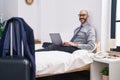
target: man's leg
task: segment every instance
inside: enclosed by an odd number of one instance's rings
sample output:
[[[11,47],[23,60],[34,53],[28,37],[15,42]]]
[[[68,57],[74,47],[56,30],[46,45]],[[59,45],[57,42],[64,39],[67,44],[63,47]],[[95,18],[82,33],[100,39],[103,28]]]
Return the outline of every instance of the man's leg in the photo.
[[[48,42],[44,42],[42,46],[44,48],[45,48],[53,44],[53,43]]]
[[[70,46],[62,46],[58,48],[59,51],[63,51],[67,52],[72,53],[76,50],[78,50],[78,48]]]
[[[73,51],[78,50],[78,48],[70,46],[65,46],[52,44],[50,45],[44,49],[35,50],[38,51],[62,51],[66,52],[73,53]]]
[[[51,45],[50,43],[49,47],[47,43],[47,46],[44,47],[44,49],[40,49],[36,50],[36,52],[39,51],[52,51],[59,50],[60,46],[58,45],[56,45],[52,43]]]

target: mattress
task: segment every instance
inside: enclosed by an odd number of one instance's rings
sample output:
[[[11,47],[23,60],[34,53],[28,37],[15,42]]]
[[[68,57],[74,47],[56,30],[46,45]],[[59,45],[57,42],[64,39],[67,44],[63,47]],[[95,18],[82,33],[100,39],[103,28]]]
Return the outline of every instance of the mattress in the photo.
[[[89,64],[91,64],[93,62],[92,57],[94,54],[94,53],[89,52],[86,50],[76,50],[78,51],[74,51],[72,54],[67,52],[59,51],[45,51],[37,52],[35,53],[36,65],[36,77],[38,77],[39,75],[39,77],[51,75],[60,74],[71,72],[82,70],[86,69],[87,67],[88,69]]]

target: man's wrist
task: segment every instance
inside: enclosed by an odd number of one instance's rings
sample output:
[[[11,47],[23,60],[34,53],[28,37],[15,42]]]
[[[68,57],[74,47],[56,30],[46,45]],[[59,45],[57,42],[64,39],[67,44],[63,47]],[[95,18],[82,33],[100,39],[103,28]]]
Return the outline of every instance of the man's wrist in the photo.
[[[75,44],[72,46],[77,47],[78,47],[78,44],[73,43]]]

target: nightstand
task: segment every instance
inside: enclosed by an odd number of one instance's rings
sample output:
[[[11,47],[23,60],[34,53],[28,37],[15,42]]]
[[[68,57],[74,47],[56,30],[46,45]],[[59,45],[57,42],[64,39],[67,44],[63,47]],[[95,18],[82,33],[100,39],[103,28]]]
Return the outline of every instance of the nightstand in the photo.
[[[109,68],[109,80],[120,80],[120,58],[106,58],[98,59],[100,58],[95,58],[94,57],[93,62],[91,65],[90,73],[92,74],[90,74],[91,78],[90,80],[102,80],[102,74],[99,72],[101,71],[103,67],[108,66]]]

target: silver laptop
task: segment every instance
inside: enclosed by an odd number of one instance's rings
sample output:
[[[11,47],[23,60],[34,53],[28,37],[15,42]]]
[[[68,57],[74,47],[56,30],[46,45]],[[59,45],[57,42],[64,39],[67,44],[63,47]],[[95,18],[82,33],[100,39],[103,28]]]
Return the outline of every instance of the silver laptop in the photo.
[[[56,45],[62,45],[63,44],[62,41],[61,37],[59,33],[49,33],[52,43],[54,43]]]

